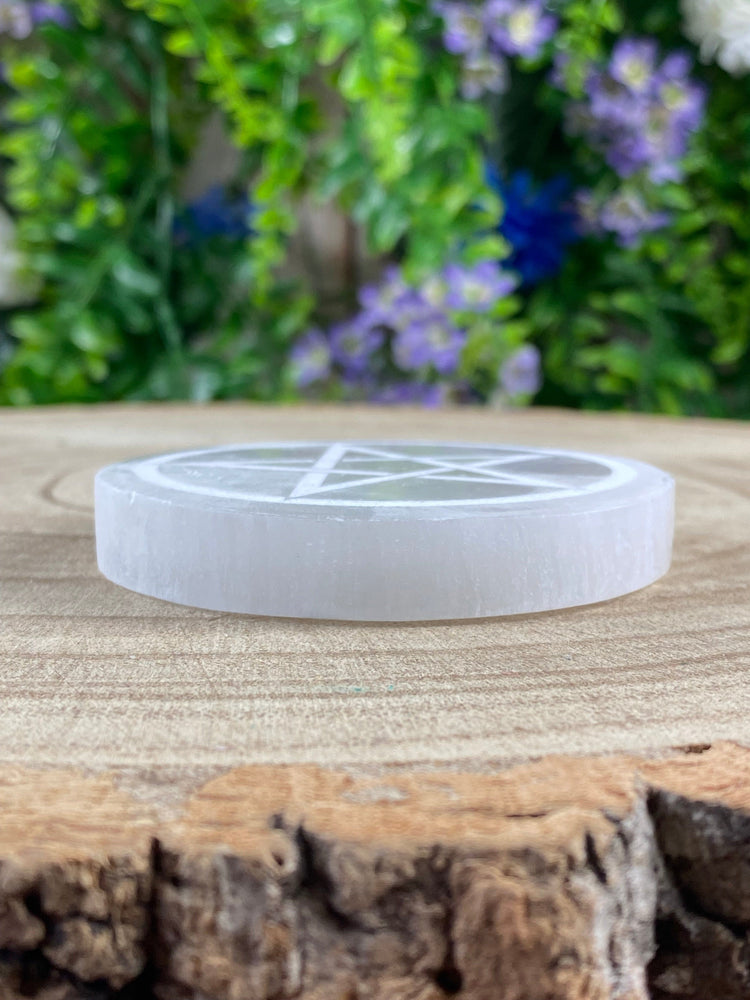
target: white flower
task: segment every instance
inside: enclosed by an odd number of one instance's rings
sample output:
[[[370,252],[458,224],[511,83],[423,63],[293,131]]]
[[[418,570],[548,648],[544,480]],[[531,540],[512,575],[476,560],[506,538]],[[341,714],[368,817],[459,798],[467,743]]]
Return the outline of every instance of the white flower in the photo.
[[[681,0],[685,34],[700,47],[701,58],[705,61],[715,60],[727,72],[739,74],[750,70],[750,0]]]
[[[7,308],[29,303],[35,299],[39,290],[39,283],[37,279],[25,273],[23,257],[17,249],[15,225],[10,216],[0,207],[0,308]]]

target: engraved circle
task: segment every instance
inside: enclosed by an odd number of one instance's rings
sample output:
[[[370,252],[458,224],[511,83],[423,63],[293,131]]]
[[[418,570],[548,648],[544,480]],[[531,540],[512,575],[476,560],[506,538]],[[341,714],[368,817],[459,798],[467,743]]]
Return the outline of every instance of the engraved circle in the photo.
[[[143,481],[169,489],[221,498],[299,505],[374,507],[491,504],[507,504],[584,495],[619,486],[635,477],[633,467],[614,459],[573,452],[484,445],[372,442],[327,442],[241,445],[158,456],[131,463],[131,469]]]

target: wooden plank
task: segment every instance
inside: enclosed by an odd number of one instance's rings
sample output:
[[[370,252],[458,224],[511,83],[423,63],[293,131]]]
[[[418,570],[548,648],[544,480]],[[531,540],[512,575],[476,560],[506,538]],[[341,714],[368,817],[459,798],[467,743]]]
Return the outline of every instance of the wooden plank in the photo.
[[[232,406],[151,406],[41,409],[0,413],[0,858],[0,999],[132,996],[175,998],[438,998],[692,997],[701,1000],[748,996],[750,964],[744,945],[750,754],[721,740],[750,745],[750,427],[742,424],[555,412],[423,411]],[[121,590],[98,576],[93,551],[91,480],[99,465],[140,454],[241,440],[334,438],[383,436],[544,444],[632,456],[661,465],[679,481],[675,563],[668,577],[640,593],[590,608],[486,621],[373,625],[271,620],[181,608]]]

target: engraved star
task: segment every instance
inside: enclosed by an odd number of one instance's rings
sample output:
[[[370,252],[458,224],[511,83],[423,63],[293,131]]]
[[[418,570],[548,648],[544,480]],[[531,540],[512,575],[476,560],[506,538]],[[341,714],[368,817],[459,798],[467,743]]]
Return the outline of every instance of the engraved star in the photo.
[[[291,501],[354,490],[358,487],[367,487],[407,480],[422,480],[518,487],[526,487],[528,492],[565,490],[592,480],[592,471],[576,473],[565,467],[565,460],[561,458],[559,470],[554,471],[555,460],[535,452],[494,448],[483,449],[440,447],[430,456],[427,446],[422,451],[400,450],[398,446],[362,445],[331,443],[308,460],[299,454],[286,457],[254,457],[251,451],[246,457],[220,458],[202,460],[193,467],[223,469],[234,471],[298,473],[300,478],[284,499]],[[542,457],[553,468],[541,474],[519,470],[518,464],[539,462]]]

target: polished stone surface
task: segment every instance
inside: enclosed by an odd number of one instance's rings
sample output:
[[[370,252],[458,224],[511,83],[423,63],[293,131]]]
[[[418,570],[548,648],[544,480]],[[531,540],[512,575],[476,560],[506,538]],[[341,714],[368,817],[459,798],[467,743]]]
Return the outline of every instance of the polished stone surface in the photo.
[[[671,476],[634,460],[508,445],[379,441],[352,442],[338,441],[237,445],[138,459],[101,469],[96,480],[97,549],[100,568],[109,579],[133,590],[175,602],[216,610],[280,616],[382,621],[436,620],[511,614],[580,605],[616,597],[648,585],[667,571],[671,556],[674,488]]]

